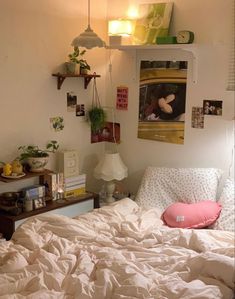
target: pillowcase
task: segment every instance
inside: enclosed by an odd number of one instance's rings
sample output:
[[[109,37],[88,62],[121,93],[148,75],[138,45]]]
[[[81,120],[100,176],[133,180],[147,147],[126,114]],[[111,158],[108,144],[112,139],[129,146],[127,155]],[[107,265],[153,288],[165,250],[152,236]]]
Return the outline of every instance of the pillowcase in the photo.
[[[235,231],[235,209],[234,188],[234,181],[232,178],[228,178],[225,182],[221,195],[218,201],[222,206],[222,210],[220,216],[212,228],[214,229],[221,230],[231,231]]]
[[[221,211],[221,205],[218,203],[209,200],[207,201],[202,201],[197,203],[189,204],[179,202],[169,206],[162,215],[162,219],[168,227],[187,228],[201,228],[206,227],[214,223],[219,216]]]
[[[146,208],[151,208],[155,207],[159,208],[162,212],[170,205],[177,202],[194,203],[203,200],[209,200],[216,201],[217,191],[218,186],[222,173],[221,169],[211,168],[176,168],[154,167],[148,167],[145,172],[135,200],[139,206]]]

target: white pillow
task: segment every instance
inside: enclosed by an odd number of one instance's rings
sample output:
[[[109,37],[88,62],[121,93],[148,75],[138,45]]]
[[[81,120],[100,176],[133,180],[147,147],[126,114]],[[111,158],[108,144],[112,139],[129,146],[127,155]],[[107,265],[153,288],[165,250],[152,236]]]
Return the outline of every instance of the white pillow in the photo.
[[[234,181],[232,178],[228,178],[225,182],[221,195],[218,201],[222,206],[222,210],[220,215],[218,219],[214,225],[213,224],[213,229],[230,231],[234,231],[235,229],[235,209],[234,188]]]
[[[216,201],[217,188],[222,174],[221,169],[209,168],[175,168],[153,167],[148,167],[145,172],[139,189],[136,196],[136,202],[141,206],[147,208],[157,207],[163,211],[170,205],[176,202],[195,203],[204,200],[209,200]]]

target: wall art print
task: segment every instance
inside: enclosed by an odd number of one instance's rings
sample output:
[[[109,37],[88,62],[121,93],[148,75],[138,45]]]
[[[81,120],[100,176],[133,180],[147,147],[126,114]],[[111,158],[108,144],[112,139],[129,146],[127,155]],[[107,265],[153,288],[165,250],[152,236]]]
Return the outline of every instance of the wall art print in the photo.
[[[116,109],[119,110],[128,110],[128,87],[124,86],[120,86],[118,87],[117,88],[117,92],[116,105]]]
[[[115,143],[120,143],[120,123],[106,122],[103,128],[98,132],[96,133],[92,133],[91,131],[91,143],[103,142],[103,141]]]
[[[50,118],[50,122],[52,130],[54,130],[56,132],[62,131],[64,128],[64,118],[60,116],[58,116]]]
[[[133,44],[156,44],[156,38],[160,36],[167,36],[168,34],[170,23],[173,7],[173,2],[168,2],[166,3],[142,4],[139,5],[139,19],[136,20],[135,27],[133,34]]]
[[[187,74],[187,61],[150,61],[142,60],[140,66],[139,101],[138,132],[138,138],[178,144],[184,144],[184,137],[186,96]]]

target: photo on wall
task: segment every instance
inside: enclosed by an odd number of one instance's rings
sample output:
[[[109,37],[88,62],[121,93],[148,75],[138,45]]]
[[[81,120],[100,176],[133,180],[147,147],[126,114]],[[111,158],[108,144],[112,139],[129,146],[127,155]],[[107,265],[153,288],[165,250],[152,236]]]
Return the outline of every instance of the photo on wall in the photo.
[[[184,144],[185,113],[186,101],[187,71],[187,61],[150,61],[142,60],[140,66],[139,101],[138,132],[138,138],[147,139],[171,143],[180,144]]]
[[[120,143],[120,123],[108,122],[107,121],[102,129],[95,133],[92,133],[91,131],[91,143],[103,142],[103,141],[115,143]]]
[[[222,116],[222,106],[223,102],[220,100],[204,100],[203,103],[203,107],[204,115],[211,115],[218,116]]]
[[[77,95],[73,92],[67,92],[67,110],[68,112],[72,112],[76,111],[77,99]]]
[[[203,107],[192,107],[192,115],[191,124],[192,128],[194,128],[203,129],[204,127],[204,120]]]
[[[76,116],[78,117],[85,116],[85,105],[83,104],[77,104],[76,107]]]

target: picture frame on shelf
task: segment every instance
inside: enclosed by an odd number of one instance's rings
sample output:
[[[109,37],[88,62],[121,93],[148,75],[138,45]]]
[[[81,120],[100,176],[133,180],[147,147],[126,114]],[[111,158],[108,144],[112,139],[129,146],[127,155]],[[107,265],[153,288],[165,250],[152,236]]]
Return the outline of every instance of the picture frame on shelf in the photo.
[[[42,208],[46,206],[46,203],[45,198],[36,198],[38,199],[34,199],[33,202],[34,209],[37,209]]]

